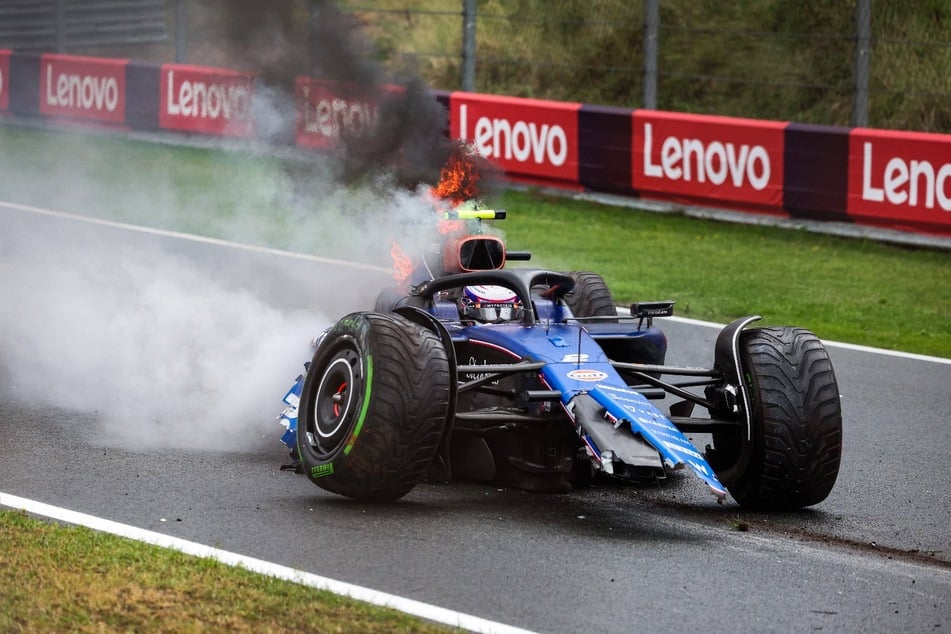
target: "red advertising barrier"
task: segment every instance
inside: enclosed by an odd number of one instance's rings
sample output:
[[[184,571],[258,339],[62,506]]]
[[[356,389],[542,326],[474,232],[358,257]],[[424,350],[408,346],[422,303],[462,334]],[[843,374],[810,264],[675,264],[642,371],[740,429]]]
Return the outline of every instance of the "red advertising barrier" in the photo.
[[[565,184],[578,184],[578,113],[582,104],[546,101],[460,92],[450,94],[450,134],[452,138],[465,140],[471,143],[478,152],[515,177],[561,181]]]
[[[251,137],[254,133],[252,106],[255,78],[253,74],[222,69],[173,64],[166,64],[161,67],[160,88],[159,126],[163,129],[232,137]]]
[[[922,227],[943,233],[951,233],[951,135],[866,129],[852,129],[849,139],[849,168],[847,210],[850,216],[858,220],[898,228]]]
[[[40,58],[40,73],[39,112],[47,116],[86,120],[109,125],[123,125],[125,121],[126,73],[127,60],[73,56],[53,54],[43,54]]]
[[[450,137],[465,140],[513,179],[572,188],[697,201],[714,206],[788,213],[793,217],[872,224],[902,230],[951,236],[951,135],[847,128],[645,110],[636,110],[461,92],[430,94],[449,110]],[[0,50],[0,111],[24,118],[49,117],[83,124],[251,138],[258,134],[254,120],[255,75],[245,72],[176,64],[156,65],[112,59]],[[366,91],[349,84],[298,77],[295,86],[297,114],[294,139],[297,146],[327,150],[339,147],[342,136],[370,131],[386,113],[382,99],[403,89],[393,86]]]
[[[369,132],[376,126],[379,119],[379,95],[360,89],[357,85],[297,76],[295,83],[295,101],[297,109],[297,119],[295,127],[295,139],[298,146],[315,149],[328,150],[339,147],[342,135],[359,135]],[[400,93],[402,89],[396,86],[385,86],[383,90],[383,96]]]
[[[11,50],[0,49],[0,111],[5,111],[9,110],[9,78],[10,58]]]
[[[781,209],[783,202],[784,129],[787,123],[643,110],[635,110],[633,114],[631,183],[635,191],[709,201],[713,203],[718,201]]]

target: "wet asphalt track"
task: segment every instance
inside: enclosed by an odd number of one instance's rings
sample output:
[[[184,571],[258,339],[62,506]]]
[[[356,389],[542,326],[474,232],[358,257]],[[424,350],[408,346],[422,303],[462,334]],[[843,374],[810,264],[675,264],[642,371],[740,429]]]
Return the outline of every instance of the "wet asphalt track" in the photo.
[[[679,473],[660,485],[629,487],[602,483],[589,490],[561,496],[531,494],[467,483],[423,484],[396,505],[379,506],[357,503],[322,492],[302,477],[278,469],[286,457],[273,421],[262,421],[259,446],[243,453],[120,450],[96,434],[96,416],[2,398],[0,402],[0,491],[191,540],[516,626],[543,631],[815,631],[938,631],[951,625],[951,437],[947,420],[951,405],[951,365],[832,347],[845,415],[843,465],[831,497],[811,510],[790,514],[745,513],[731,502],[719,507],[698,480]],[[305,307],[322,295],[327,265],[286,260],[273,255],[225,249],[234,280],[271,301]],[[709,365],[716,329],[670,321],[671,363]],[[221,246],[174,245],[199,267],[207,265],[206,251]],[[241,270],[275,269],[271,284],[255,289]],[[341,313],[368,299],[356,293],[340,295]]]

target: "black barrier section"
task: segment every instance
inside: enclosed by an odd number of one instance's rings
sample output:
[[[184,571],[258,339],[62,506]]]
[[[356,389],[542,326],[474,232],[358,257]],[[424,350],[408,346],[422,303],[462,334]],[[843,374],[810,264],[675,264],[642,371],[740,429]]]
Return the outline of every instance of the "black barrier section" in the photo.
[[[450,106],[450,97],[451,93],[450,91],[436,90],[430,90],[430,93],[435,100],[448,110]]]
[[[160,104],[160,66],[140,62],[130,61],[126,68],[126,123],[132,130],[155,131],[159,129],[158,120]]]
[[[40,115],[40,74],[41,58],[39,54],[21,53],[15,51],[10,55],[9,66],[9,108],[10,112],[17,115],[35,117]]]
[[[611,192],[630,194],[634,191],[631,186],[632,176],[632,159],[631,154],[633,110],[591,105],[582,105],[578,113],[578,140],[579,182],[587,188]]]
[[[846,212],[847,207],[849,154],[849,128],[806,124],[790,123],[785,130],[784,180],[783,205],[792,217],[836,221],[851,221]]]
[[[849,190],[850,129],[842,127],[789,123],[784,126],[784,171],[783,206],[793,217],[832,221],[852,221],[847,214]],[[582,104],[578,111],[578,184],[593,190],[630,195],[637,193],[631,185],[633,119],[633,110]],[[134,130],[158,130],[162,106],[160,95],[161,67],[139,62],[128,62],[126,73],[126,124]],[[9,113],[15,117],[41,118],[42,58],[41,54],[12,51],[9,57]],[[902,230],[946,232],[947,224],[911,226],[897,204],[894,210],[884,210],[874,223]],[[431,91],[432,97],[450,111],[450,91]],[[947,179],[941,177],[942,188]],[[905,133],[896,131],[894,137]]]
[[[447,112],[447,115],[445,119],[445,129],[441,131],[444,136],[449,137],[450,135],[450,99],[451,91],[434,90],[430,90],[430,93],[435,100],[444,107]]]

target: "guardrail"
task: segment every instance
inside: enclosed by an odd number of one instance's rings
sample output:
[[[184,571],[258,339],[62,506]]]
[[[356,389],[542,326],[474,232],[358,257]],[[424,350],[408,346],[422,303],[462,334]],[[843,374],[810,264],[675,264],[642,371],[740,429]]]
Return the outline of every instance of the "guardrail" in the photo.
[[[433,97],[448,109],[450,137],[466,140],[513,179],[548,185],[694,203],[817,220],[842,221],[943,236],[951,236],[951,135],[814,125],[568,103],[461,92],[432,91]],[[156,65],[124,60],[0,50],[0,112],[19,117],[63,120],[122,129],[250,138],[258,136],[257,100],[263,92],[253,74],[224,69],[172,64]],[[295,121],[286,121],[288,135],[299,147],[327,150],[337,145],[342,130],[372,128],[381,98],[399,98],[402,89],[391,86],[371,97],[352,86],[302,77],[295,84]]]

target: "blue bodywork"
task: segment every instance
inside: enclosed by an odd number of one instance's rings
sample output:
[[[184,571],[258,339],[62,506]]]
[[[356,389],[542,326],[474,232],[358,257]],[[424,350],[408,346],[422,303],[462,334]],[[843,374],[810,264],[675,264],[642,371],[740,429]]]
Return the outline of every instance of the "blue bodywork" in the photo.
[[[473,346],[504,353],[511,363],[530,362],[545,364],[536,371],[538,381],[557,394],[560,404],[571,419],[588,455],[597,468],[610,474],[629,465],[674,469],[686,467],[707,484],[720,502],[725,498],[726,490],[705,458],[673,423],[641,393],[630,388],[615,368],[587,325],[574,320],[561,302],[534,297],[534,316],[530,323],[477,324],[461,322],[455,303],[433,300],[426,311],[416,308],[410,310],[425,312],[454,346]],[[286,428],[282,441],[295,450],[298,407],[304,378],[302,374],[282,399],[287,406],[279,418]],[[614,338],[661,337],[665,349],[667,341],[658,329],[637,327],[629,322],[612,324]]]
[[[603,462],[609,451],[619,458],[628,438],[637,435],[658,452],[666,468],[676,469],[686,466],[705,482],[719,499],[725,498],[726,490],[717,478],[713,469],[682,432],[642,394],[629,388],[610,362],[600,345],[580,323],[546,324],[542,318],[537,325],[530,327],[514,324],[449,327],[455,341],[464,338],[472,343],[484,343],[503,348],[524,360],[546,363],[539,371],[544,383],[561,393],[560,402],[571,415],[575,398],[587,395],[606,411],[604,425],[594,421],[582,422],[572,415],[578,429],[593,458],[603,470],[610,470]]]

